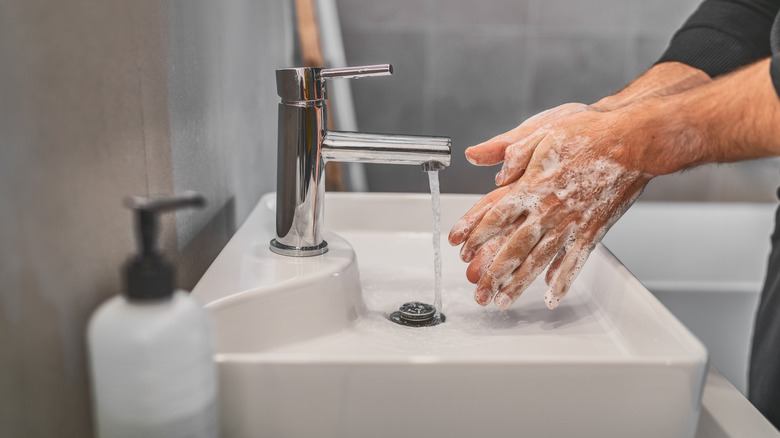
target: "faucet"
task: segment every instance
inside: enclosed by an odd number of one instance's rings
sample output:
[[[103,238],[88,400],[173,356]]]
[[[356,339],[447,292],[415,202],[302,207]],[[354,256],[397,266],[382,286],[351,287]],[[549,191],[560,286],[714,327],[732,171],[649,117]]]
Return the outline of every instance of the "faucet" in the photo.
[[[272,252],[286,256],[301,257],[320,255],[327,251],[327,242],[323,241],[324,183],[325,165],[327,161],[421,165],[424,171],[439,171],[450,164],[452,139],[444,137],[416,136],[327,131],[325,79],[383,76],[392,74],[392,65],[384,64],[368,66],[326,69],[315,67],[283,68],[276,71],[277,92],[281,99],[278,112],[278,135],[276,221],[276,238],[269,243]]]

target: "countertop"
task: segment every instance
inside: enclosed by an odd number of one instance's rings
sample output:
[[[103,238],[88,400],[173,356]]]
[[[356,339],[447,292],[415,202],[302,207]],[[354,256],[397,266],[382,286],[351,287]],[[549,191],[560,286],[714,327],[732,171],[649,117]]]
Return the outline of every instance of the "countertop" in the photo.
[[[702,407],[696,438],[780,438],[780,433],[714,366],[710,365],[703,394]]]

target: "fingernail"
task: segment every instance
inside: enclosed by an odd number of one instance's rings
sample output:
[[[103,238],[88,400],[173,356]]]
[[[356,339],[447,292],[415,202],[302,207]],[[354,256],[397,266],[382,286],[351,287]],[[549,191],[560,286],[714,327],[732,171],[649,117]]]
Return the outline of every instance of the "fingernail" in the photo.
[[[504,175],[504,169],[502,168],[496,175],[495,180],[495,184],[499,186],[503,183]]]
[[[448,239],[453,246],[458,245],[465,241],[466,233],[466,227],[459,224],[458,222],[453,228],[450,235]]]
[[[477,303],[484,307],[488,305],[492,299],[494,295],[494,291],[490,287],[483,284],[483,285],[478,286],[475,292],[475,299]]]
[[[501,310],[506,310],[511,306],[512,302],[511,298],[507,294],[503,293],[500,293],[495,297],[494,302],[496,307]]]
[[[472,164],[476,165],[478,164],[476,160],[473,156],[473,154],[470,150],[470,148],[467,148],[465,151],[465,156],[468,161]]]
[[[481,288],[477,288],[474,293],[474,298],[477,303],[483,307],[487,305],[489,301],[486,297],[486,292],[485,290]]]
[[[553,310],[559,305],[561,298],[553,293],[552,288],[549,288],[544,296],[544,301],[549,310]]]

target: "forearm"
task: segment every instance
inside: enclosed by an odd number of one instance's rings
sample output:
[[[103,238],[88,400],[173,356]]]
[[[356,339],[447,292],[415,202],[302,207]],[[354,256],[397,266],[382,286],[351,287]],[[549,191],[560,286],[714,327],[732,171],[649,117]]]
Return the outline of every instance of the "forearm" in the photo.
[[[626,108],[620,119],[632,125],[637,134],[647,139],[632,158],[637,166],[654,175],[671,173],[705,163],[725,163],[780,155],[780,100],[771,80],[769,72],[769,59],[765,59],[702,86],[680,93],[646,101],[634,107]]]
[[[569,103],[541,113],[529,119],[514,129],[466,150],[466,157],[472,163],[478,165],[493,165],[503,161],[510,164],[509,169],[503,168],[496,179],[496,185],[504,185],[516,180],[523,171],[533,151],[533,147],[526,148],[524,140],[538,129],[558,122],[575,114],[589,110],[604,112],[613,111],[644,100],[679,93],[712,81],[708,75],[700,70],[681,63],[669,62],[655,65],[616,94],[606,97],[591,105]]]
[[[710,77],[701,70],[679,62],[664,62],[654,66],[617,93],[606,97],[591,105],[600,111],[610,111],[622,108],[628,105],[650,98],[666,96],[683,92],[710,82]]]

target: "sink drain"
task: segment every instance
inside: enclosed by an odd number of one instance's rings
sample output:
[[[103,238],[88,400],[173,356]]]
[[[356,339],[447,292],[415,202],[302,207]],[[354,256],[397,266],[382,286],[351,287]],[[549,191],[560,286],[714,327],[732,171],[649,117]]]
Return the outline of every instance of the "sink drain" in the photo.
[[[445,321],[445,315],[440,313],[436,315],[436,308],[432,305],[419,302],[407,302],[400,306],[399,310],[392,313],[389,317],[390,320],[398,324],[407,326],[420,327],[432,326],[437,325]]]

